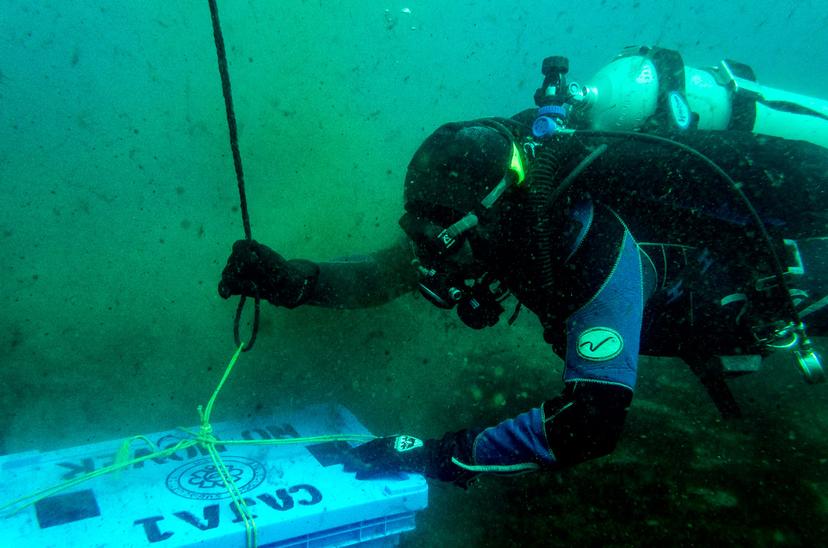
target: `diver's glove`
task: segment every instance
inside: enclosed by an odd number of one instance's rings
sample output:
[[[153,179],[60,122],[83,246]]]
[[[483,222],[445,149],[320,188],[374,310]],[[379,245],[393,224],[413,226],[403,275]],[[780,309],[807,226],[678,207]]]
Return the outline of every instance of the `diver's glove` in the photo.
[[[234,243],[231,254],[223,271],[218,288],[219,295],[226,299],[233,295],[239,294],[251,297],[260,297],[277,306],[283,306],[287,308],[294,308],[304,303],[311,298],[319,273],[319,266],[309,261],[301,260],[286,260],[280,255],[268,247],[253,240],[239,240]]]
[[[477,474],[458,465],[452,458],[461,463],[472,463],[471,452],[476,432],[464,430],[459,432],[449,433],[440,439],[421,440],[412,436],[404,435],[378,438],[349,450],[345,456],[344,471],[355,472],[357,479],[368,479],[373,477],[403,472],[424,474],[428,477],[454,483],[464,488]]]

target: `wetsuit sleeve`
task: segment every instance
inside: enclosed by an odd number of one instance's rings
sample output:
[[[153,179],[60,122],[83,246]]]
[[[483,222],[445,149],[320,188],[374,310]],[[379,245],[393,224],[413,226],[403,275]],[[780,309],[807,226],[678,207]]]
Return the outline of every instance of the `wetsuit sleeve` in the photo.
[[[369,307],[381,305],[416,288],[417,278],[415,269],[410,266],[414,255],[405,239],[400,239],[395,245],[371,254],[345,257],[326,262],[319,263],[319,276],[309,304],[323,307],[348,309]]]
[[[618,258],[608,278],[595,295],[583,306],[566,320],[567,343],[566,348],[564,382],[569,383],[580,381],[616,385],[633,391],[635,385],[643,310],[643,279],[639,250],[630,233],[625,230]]]
[[[605,245],[595,246],[594,239],[614,239],[615,258],[608,263],[608,272],[601,274],[597,291],[566,320],[565,389],[561,395],[529,411],[476,434],[471,451],[466,451],[467,463],[458,456],[451,461],[467,472],[515,473],[541,468],[559,468],[608,454],[613,450],[620,436],[635,384],[644,298],[642,269],[638,247],[630,234],[614,216],[597,226],[609,226],[616,222],[617,231],[598,231],[578,238],[576,245],[583,250],[607,249]],[[586,217],[592,218],[590,205]]]

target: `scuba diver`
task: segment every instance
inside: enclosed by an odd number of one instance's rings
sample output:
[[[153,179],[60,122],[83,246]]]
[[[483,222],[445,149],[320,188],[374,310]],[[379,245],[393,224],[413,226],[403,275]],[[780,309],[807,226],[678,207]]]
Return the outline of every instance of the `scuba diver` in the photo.
[[[739,409],[725,380],[756,369],[773,351],[788,350],[808,382],[823,381],[822,365],[809,336],[828,334],[828,107],[827,103],[757,85],[750,67],[729,60],[706,70],[686,66],[676,51],[638,46],[624,51],[585,85],[567,81],[568,63],[562,56],[544,59],[542,85],[535,93],[536,106],[509,118],[489,118],[443,125],[422,143],[408,166],[404,186],[405,213],[399,221],[408,241],[368,256],[321,263],[286,259],[253,239],[235,242],[219,285],[219,296],[256,296],[290,309],[304,304],[344,308],[379,305],[417,287],[436,307],[455,309],[462,322],[478,330],[498,323],[509,294],[518,301],[510,323],[523,305],[542,322],[544,338],[565,361],[563,393],[519,415],[487,427],[470,427],[429,441],[406,435],[379,438],[349,450],[345,467],[361,476],[408,471],[463,485],[482,473],[514,474],[539,469],[556,470],[611,453],[618,441],[635,390],[638,355],[676,356],[688,363],[725,417],[739,416]]]

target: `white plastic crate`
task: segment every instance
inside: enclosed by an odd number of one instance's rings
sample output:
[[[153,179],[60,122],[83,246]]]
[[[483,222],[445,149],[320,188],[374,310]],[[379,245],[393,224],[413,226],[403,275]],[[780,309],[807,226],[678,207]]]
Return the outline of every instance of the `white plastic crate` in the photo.
[[[202,448],[191,447],[163,459],[151,459],[120,472],[97,478],[46,498],[10,517],[0,517],[0,538],[3,546],[34,546],[87,547],[91,546],[222,547],[245,546],[245,527],[210,458]],[[217,447],[253,515],[257,526],[259,547],[323,547],[359,544],[382,545],[396,544],[399,534],[415,528],[415,513],[427,506],[427,484],[421,475],[408,475],[363,481],[342,470],[341,453],[348,445],[342,441],[310,445],[251,446],[239,445]],[[112,464],[121,440],[117,440],[50,452],[30,452],[0,457],[1,503],[74,478]],[[317,436],[331,434],[368,434],[367,430],[342,406],[316,406],[291,416],[212,425],[218,439],[264,439]],[[174,430],[146,436],[161,447],[172,447],[182,436],[182,431]],[[136,442],[132,456],[146,455],[150,449]]]

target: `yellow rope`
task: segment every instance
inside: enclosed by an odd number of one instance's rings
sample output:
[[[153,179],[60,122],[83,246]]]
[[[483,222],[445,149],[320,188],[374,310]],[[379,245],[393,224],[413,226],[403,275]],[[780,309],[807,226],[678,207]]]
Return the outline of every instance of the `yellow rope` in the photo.
[[[241,493],[215,448],[216,439],[212,432],[212,426],[209,421],[213,405],[220,391],[230,374],[244,347],[244,342],[241,342],[238,348],[229,362],[221,379],[208,402],[205,411],[199,405],[197,409],[201,418],[200,435],[210,441],[205,445],[216,468],[219,473],[236,509],[244,522],[246,537],[246,546],[255,548],[257,544],[257,529],[252,516]]]
[[[23,496],[0,505],[0,513],[12,515],[34,504],[43,499],[92,479],[125,469],[151,459],[163,458],[196,445],[204,447],[209,454],[245,526],[246,544],[250,547],[256,547],[258,541],[256,525],[251,513],[241,493],[215,447],[217,445],[277,445],[300,444],[307,445],[335,441],[349,441],[364,442],[375,438],[375,436],[358,434],[324,435],[299,438],[290,438],[263,440],[218,440],[212,432],[212,426],[209,421],[214,403],[221,389],[227,380],[244,347],[243,342],[236,351],[228,364],[205,409],[200,404],[197,408],[201,421],[198,431],[181,427],[177,428],[189,436],[172,446],[162,450],[146,436],[138,435],[125,439],[116,454],[113,464],[50,487]],[[150,453],[129,459],[131,445],[137,441],[143,442],[151,449]]]
[[[244,347],[244,342],[242,342],[226,367],[223,375],[219,383],[215,389],[208,402],[205,412],[203,414],[201,406],[198,406],[198,412],[202,419],[202,429],[207,428],[209,432],[212,430],[209,421],[213,405],[220,391],[230,374]]]

